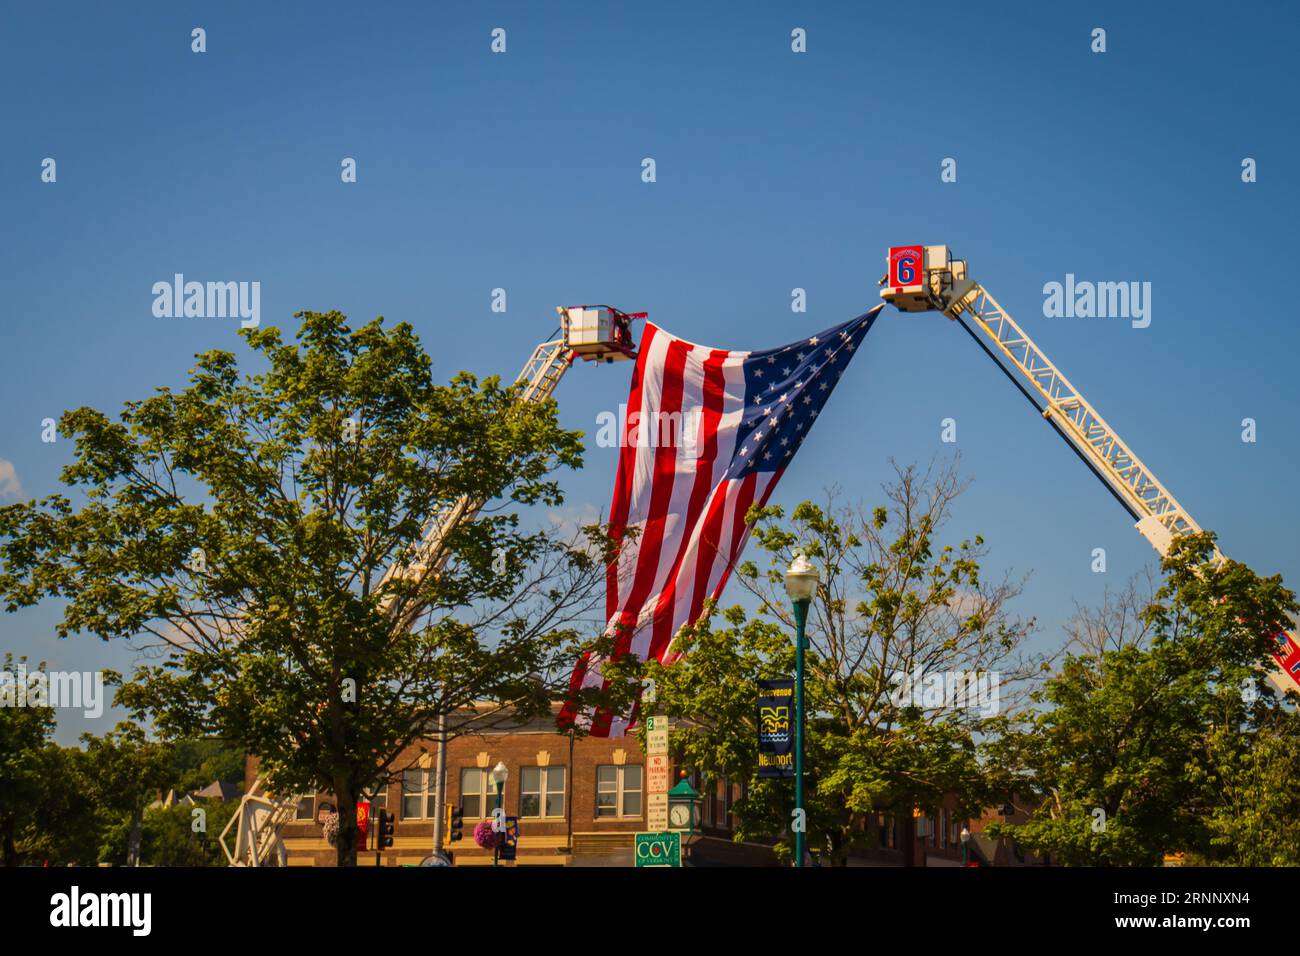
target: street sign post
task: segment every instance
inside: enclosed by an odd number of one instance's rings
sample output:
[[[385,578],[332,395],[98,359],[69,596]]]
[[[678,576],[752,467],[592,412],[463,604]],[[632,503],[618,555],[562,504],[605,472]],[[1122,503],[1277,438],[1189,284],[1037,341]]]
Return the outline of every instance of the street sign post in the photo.
[[[666,792],[650,792],[647,796],[647,825],[651,831],[666,831],[669,827],[668,796]]]
[[[666,754],[652,755],[647,757],[648,793],[665,793],[669,790],[670,767],[669,760]]]

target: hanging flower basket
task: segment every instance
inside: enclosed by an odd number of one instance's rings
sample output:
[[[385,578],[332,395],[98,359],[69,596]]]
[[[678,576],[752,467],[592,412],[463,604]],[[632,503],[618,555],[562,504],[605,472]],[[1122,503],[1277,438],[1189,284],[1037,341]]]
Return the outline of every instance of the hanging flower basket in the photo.
[[[336,847],[339,827],[338,822],[338,812],[321,814],[321,821],[323,830],[323,834],[330,846]]]
[[[490,821],[485,820],[478,823],[475,827],[473,835],[476,843],[479,847],[486,849],[492,849],[500,845],[503,841],[503,834],[493,830]]]

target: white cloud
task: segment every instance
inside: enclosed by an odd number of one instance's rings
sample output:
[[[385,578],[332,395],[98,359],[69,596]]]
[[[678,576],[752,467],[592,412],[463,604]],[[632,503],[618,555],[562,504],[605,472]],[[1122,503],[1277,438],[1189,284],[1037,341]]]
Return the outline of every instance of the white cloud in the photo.
[[[20,498],[24,494],[21,483],[14,464],[6,459],[0,458],[0,500],[10,498]]]

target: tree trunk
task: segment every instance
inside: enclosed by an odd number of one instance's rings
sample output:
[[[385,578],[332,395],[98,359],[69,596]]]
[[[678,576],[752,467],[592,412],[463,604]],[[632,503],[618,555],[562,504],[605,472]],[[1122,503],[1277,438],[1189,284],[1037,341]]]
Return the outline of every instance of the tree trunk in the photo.
[[[2,827],[3,837],[3,867],[17,867],[20,862],[20,856],[17,851],[15,837],[15,821],[13,815],[5,815]]]
[[[142,825],[143,809],[138,806],[133,810],[131,828],[128,843],[127,867],[139,867],[140,850],[142,839]]]
[[[357,863],[357,835],[358,837],[356,795],[350,781],[339,780],[335,785],[339,825],[336,850],[336,867],[355,867]]]

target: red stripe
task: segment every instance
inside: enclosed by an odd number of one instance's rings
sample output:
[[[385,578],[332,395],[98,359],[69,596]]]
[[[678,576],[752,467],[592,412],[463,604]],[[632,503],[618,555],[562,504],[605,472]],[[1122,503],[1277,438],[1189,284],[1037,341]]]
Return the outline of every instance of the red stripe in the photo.
[[[639,613],[656,581],[660,564],[660,554],[675,482],[677,450],[672,443],[658,444],[658,413],[681,412],[686,358],[692,346],[675,338],[668,345],[664,359],[659,404],[657,408],[643,408],[637,426],[641,436],[655,444],[650,485],[650,500],[645,512],[647,516],[635,545],[636,549],[635,574],[631,588],[621,607],[615,606],[610,616],[617,612],[619,624],[623,625],[617,633],[611,658],[616,660],[628,651]],[[603,709],[595,715],[590,734],[599,737],[607,736],[614,715]],[[625,507],[621,519],[626,522],[629,508]],[[656,431],[653,438],[646,432],[648,428]],[[643,343],[642,356],[648,352]],[[607,588],[610,582],[607,570]],[[616,574],[613,586],[617,588]]]
[[[730,353],[725,350],[713,350],[703,364],[703,409],[701,417],[701,434],[706,437],[701,456],[696,463],[696,472],[686,515],[694,519],[684,531],[665,586],[656,605],[653,634],[646,659],[657,658],[673,636],[673,611],[676,603],[677,583],[682,563],[692,543],[696,541],[708,516],[702,513],[713,487],[713,465],[718,455],[718,428],[723,414],[726,382],[723,364]]]
[[[633,625],[657,578],[665,526],[669,516],[676,475],[677,449],[671,443],[654,448],[650,487],[650,500],[645,511],[646,519],[636,543],[637,550],[634,580],[628,596],[616,610],[622,612],[621,617]],[[657,426],[656,413],[680,412],[683,395],[683,374],[690,345],[675,339],[669,346],[665,358],[659,407],[646,410],[641,417],[641,432]],[[631,638],[630,632],[620,637],[615,646],[616,656],[626,650]]]
[[[621,538],[624,533],[632,496],[637,448],[628,439],[634,412],[640,416],[643,399],[643,389],[652,343],[659,330],[652,324],[647,324],[631,382],[627,407],[627,419],[620,440],[622,444],[609,513],[610,533],[615,539]],[[617,612],[619,560],[617,552],[606,571],[607,621]]]

